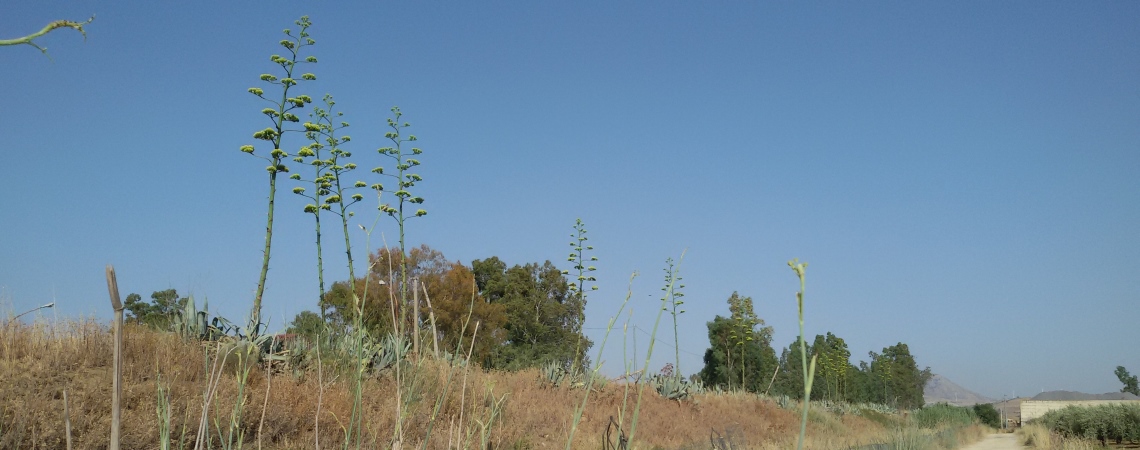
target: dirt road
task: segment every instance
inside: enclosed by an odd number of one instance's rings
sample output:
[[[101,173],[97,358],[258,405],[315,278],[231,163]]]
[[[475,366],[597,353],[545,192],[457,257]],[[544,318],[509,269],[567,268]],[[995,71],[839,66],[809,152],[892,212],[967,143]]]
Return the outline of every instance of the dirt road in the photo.
[[[992,434],[980,441],[964,448],[961,450],[1020,450],[1025,448],[1019,443],[1016,434],[1004,433]]]

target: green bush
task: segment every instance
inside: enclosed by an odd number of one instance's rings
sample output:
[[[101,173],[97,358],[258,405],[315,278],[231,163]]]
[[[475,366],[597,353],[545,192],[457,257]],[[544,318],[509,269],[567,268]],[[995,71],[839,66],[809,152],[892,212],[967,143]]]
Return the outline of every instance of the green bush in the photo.
[[[971,408],[961,407],[950,405],[946,403],[940,403],[933,405],[929,405],[915,411],[912,416],[915,424],[922,428],[931,428],[929,429],[941,428],[945,426],[964,426],[972,424],[977,417]]]
[[[973,411],[977,418],[985,425],[996,428],[1001,428],[1001,419],[1000,414],[996,408],[991,404],[977,404],[973,406]]]
[[[1109,404],[1100,406],[1088,407],[1071,406],[1058,410],[1050,411],[1035,421],[1066,437],[1071,437],[1109,441],[1120,443],[1124,441],[1135,442],[1140,442],[1140,404]]]

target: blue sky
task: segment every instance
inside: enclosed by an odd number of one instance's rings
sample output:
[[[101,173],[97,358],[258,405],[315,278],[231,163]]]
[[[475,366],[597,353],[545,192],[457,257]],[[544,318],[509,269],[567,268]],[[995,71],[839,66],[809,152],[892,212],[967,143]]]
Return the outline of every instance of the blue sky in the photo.
[[[694,372],[707,345],[705,322],[727,311],[726,299],[733,290],[755,298],[758,315],[775,328],[777,348],[790,344],[796,332],[795,277],[784,263],[793,256],[808,261],[807,334],[834,333],[848,341],[856,361],[899,341],[907,343],[921,364],[991,398],[1059,389],[1105,392],[1121,387],[1111,372],[1118,364],[1140,373],[1136,313],[1140,298],[1140,24],[1140,2],[820,2],[816,3],[502,2],[419,5],[374,1],[335,7],[283,0],[274,11],[261,4],[139,2],[21,2],[0,16],[0,38],[22,36],[53,20],[96,18],[85,41],[66,29],[40,39],[51,59],[26,46],[0,48],[0,132],[7,161],[0,168],[8,192],[0,200],[0,301],[17,313],[55,299],[57,316],[110,318],[102,267],[115,264],[123,293],[171,289],[203,299],[228,318],[247,314],[260,266],[267,189],[263,163],[237,150],[267,123],[258,100],[246,92],[271,65],[282,30],[303,14],[312,16],[317,81],[304,87],[315,97],[331,92],[351,123],[352,150],[363,157],[382,145],[388,108],[399,104],[424,150],[420,191],[430,215],[411,224],[409,243],[425,243],[464,263],[496,255],[512,264],[549,260],[564,267],[573,220],[583,218],[597,249],[600,289],[589,298],[587,327],[602,328],[624,297],[630,272],[641,272],[633,286],[634,324],[652,328],[665,259],[688,249],[682,266],[688,311],[680,319],[683,372]],[[316,306],[311,219],[286,188],[282,191],[265,312],[278,325]],[[620,367],[620,333],[602,358],[611,373]],[[672,359],[671,347],[657,346],[653,370]],[[330,279],[344,279],[343,261],[330,256]],[[396,228],[386,219],[379,230],[393,243]],[[295,136],[284,148],[292,153],[303,143]]]

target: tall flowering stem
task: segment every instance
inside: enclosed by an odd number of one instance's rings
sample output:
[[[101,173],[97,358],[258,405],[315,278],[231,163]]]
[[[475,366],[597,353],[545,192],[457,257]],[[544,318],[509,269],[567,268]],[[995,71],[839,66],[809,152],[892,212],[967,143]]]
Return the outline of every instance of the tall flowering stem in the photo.
[[[568,284],[574,303],[575,315],[571,322],[572,330],[577,337],[577,342],[573,362],[573,368],[581,367],[584,371],[586,359],[585,355],[588,348],[582,348],[583,337],[582,330],[585,315],[584,311],[587,300],[587,282],[594,283],[596,279],[591,273],[597,270],[595,266],[589,264],[598,261],[597,256],[590,256],[587,260],[585,251],[593,251],[594,246],[584,244],[588,240],[587,231],[583,222],[579,217],[574,226],[574,232],[570,235],[573,240],[569,244],[572,249],[567,259],[572,265],[575,272],[572,276],[569,270],[561,271],[565,275],[573,277]],[[590,284],[588,291],[598,290],[597,286]]]
[[[400,281],[399,285],[401,305],[406,304],[408,296],[408,272],[405,239],[405,224],[407,219],[428,215],[425,209],[419,209],[410,214],[411,204],[423,204],[424,198],[411,195],[410,189],[418,182],[422,181],[422,177],[410,170],[420,165],[420,161],[413,157],[422,154],[422,149],[414,147],[409,150],[405,149],[405,143],[418,141],[415,135],[402,136],[401,131],[411,125],[406,122],[400,122],[403,114],[397,106],[390,109],[394,116],[387,119],[387,126],[392,129],[384,135],[392,142],[392,146],[378,149],[379,154],[392,158],[396,163],[396,174],[385,174],[382,167],[373,168],[374,173],[391,177],[397,180],[396,190],[385,190],[383,186],[378,184],[373,187],[379,192],[388,192],[397,198],[396,207],[386,203],[380,205],[379,210],[397,221],[399,232],[399,245],[401,253],[400,266]],[[406,318],[401,313],[401,323]]]
[[[674,263],[670,257],[667,261],[665,284],[670,289],[665,292],[665,299],[671,308],[670,312],[673,320],[674,328],[674,335],[675,363],[673,367],[676,378],[682,378],[680,367],[678,325],[678,315],[682,314],[686,311],[679,308],[685,303],[680,299],[685,296],[681,291],[685,286],[679,282],[683,279],[678,275],[678,269],[674,268]]]
[[[355,169],[356,165],[348,160],[352,154],[340,147],[352,139],[346,135],[338,136],[338,131],[348,127],[349,123],[339,120],[344,114],[334,110],[336,103],[331,95],[326,94],[323,98],[324,107],[314,106],[309,121],[303,124],[306,136],[311,143],[301,149],[293,160],[298,163],[305,163],[313,167],[314,179],[303,181],[314,188],[309,194],[304,187],[295,187],[292,192],[312,201],[304,207],[304,212],[314,215],[316,226],[316,237],[320,296],[319,303],[324,318],[325,312],[320,212],[329,211],[340,216],[349,270],[350,280],[354,280],[353,261],[347,223],[347,219],[354,214],[347,209],[364,198],[360,193],[349,194],[350,190],[364,187],[365,183],[359,180],[350,185],[342,182],[342,177]],[[301,174],[294,173],[290,178],[301,181]],[[354,285],[352,289],[355,298],[356,294]]]
[[[801,361],[804,377],[804,393],[800,433],[797,444],[797,449],[802,450],[806,432],[806,428],[810,398],[810,394],[812,387],[816,365],[816,356],[811,357],[810,368],[808,363],[807,356],[806,344],[804,336],[804,314],[803,309],[805,286],[805,272],[808,264],[798,262],[798,259],[793,259],[787,263],[796,274],[800,283],[800,289],[797,295],[797,299],[800,331],[799,338],[801,354]]]
[[[306,72],[295,78],[297,64],[316,63],[317,59],[313,56],[301,57],[301,53],[304,48],[315,44],[314,40],[310,38],[307,30],[311,25],[308,16],[303,16],[294,23],[300,27],[299,31],[295,36],[289,28],[283,31],[287,38],[278,42],[287,52],[287,56],[273,54],[269,59],[281,68],[284,76],[280,78],[272,74],[261,74],[260,79],[272,87],[279,87],[281,91],[280,102],[266,97],[264,89],[257,87],[250,87],[247,91],[270,104],[260,112],[271,120],[271,126],[252,134],[255,139],[266,141],[272,145],[273,150],[266,156],[256,154],[254,145],[242,145],[239,150],[270,162],[266,169],[269,175],[269,190],[266,235],[261,271],[247,329],[247,333],[252,337],[257,335],[261,324],[260,318],[264,291],[269,265],[274,219],[274,210],[277,174],[290,171],[283,161],[288,155],[281,147],[282,139],[285,133],[300,130],[289,129],[287,123],[297,123],[301,120],[292,111],[303,107],[313,100],[307,95],[290,96],[290,90],[301,81],[311,81],[316,79],[315,75]]]

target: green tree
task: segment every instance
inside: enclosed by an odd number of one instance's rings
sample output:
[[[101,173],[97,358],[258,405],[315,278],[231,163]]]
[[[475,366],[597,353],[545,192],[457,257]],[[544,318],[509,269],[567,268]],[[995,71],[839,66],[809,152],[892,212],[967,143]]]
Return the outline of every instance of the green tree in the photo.
[[[996,408],[991,404],[975,404],[972,408],[975,414],[983,424],[995,428],[1001,428],[1001,423],[1000,414]]]
[[[176,313],[182,311],[189,299],[179,297],[175,289],[152,292],[150,303],[143,301],[140,295],[133,293],[127,296],[124,308],[127,312],[126,319],[161,330],[169,330],[172,320]]]
[[[825,389],[820,392],[821,398],[838,401],[847,399],[846,393],[850,368],[850,352],[845,341],[828,331],[825,336],[817,335],[812,346],[813,353],[818,359],[818,378],[823,384]]]
[[[311,24],[307,15],[295,22],[300,28],[298,34],[294,35],[290,29],[283,30],[287,38],[278,42],[287,52],[287,56],[273,55],[269,59],[282,70],[283,74],[280,78],[272,74],[261,74],[260,80],[272,86],[280,87],[281,91],[280,101],[266,97],[264,89],[257,87],[250,87],[247,91],[271,105],[260,111],[270,120],[271,126],[254,133],[252,138],[268,142],[272,148],[267,156],[255,154],[255,148],[252,144],[240,146],[240,151],[255,156],[268,162],[269,189],[266,234],[262,264],[247,331],[251,337],[256,336],[261,325],[260,319],[263,297],[269,266],[274,218],[274,211],[277,174],[289,171],[283,160],[289,155],[282,149],[282,138],[286,132],[299,131],[290,128],[287,124],[301,121],[292,111],[302,108],[313,100],[307,95],[290,96],[290,89],[298,84],[300,80],[316,80],[316,76],[311,73],[304,73],[295,78],[296,64],[317,63],[314,56],[302,57],[301,52],[304,48],[316,44],[307,31]]]
[[[753,333],[753,340],[747,342],[742,346],[735,345],[731,339],[732,334],[737,326],[737,321],[717,315],[713,320],[707,323],[710,346],[706,351],[704,357],[704,366],[698,375],[701,381],[708,386],[718,386],[725,389],[742,388],[750,392],[762,392],[766,389],[768,381],[778,366],[777,358],[771,344],[772,327],[762,327]],[[741,367],[747,367],[743,378]]]
[[[594,344],[580,332],[576,333],[574,324],[584,320],[581,310],[576,307],[561,271],[548,261],[542,264],[533,263],[509,267],[496,256],[486,259],[473,261],[471,265],[479,295],[489,303],[503,306],[506,314],[506,339],[492,354],[490,367],[513,370],[536,366],[553,361],[568,369],[574,366],[589,367],[584,353]],[[582,345],[575,346],[580,339]]]
[[[345,281],[334,283],[325,297],[324,305],[329,311],[329,321],[347,326],[354,322],[357,307],[354,295],[362,296],[361,318],[363,327],[376,335],[407,329],[413,319],[410,314],[405,314],[407,305],[395,287],[399,285],[401,277],[418,278],[440,277],[450,269],[451,264],[442,253],[425,245],[409,250],[406,259],[398,249],[381,248],[370,256],[370,271],[365,277],[355,279],[352,283]],[[363,287],[367,281],[370,287],[365,296]],[[405,276],[399,271],[401,267],[407,267]]]
[[[734,291],[727,301],[731,315],[732,326],[729,337],[732,344],[738,351],[737,353],[743,357],[739,358],[741,375],[741,387],[747,386],[747,366],[746,349],[755,339],[756,327],[764,322],[754,313],[752,297],[743,297]]]
[[[472,359],[485,367],[490,367],[492,355],[507,338],[507,331],[504,327],[508,321],[504,304],[489,302],[477,293],[474,276],[471,269],[458,262],[450,262],[445,272],[433,271],[421,277],[421,281],[427,289],[431,307],[426,314],[434,313],[435,326],[441,349],[454,353],[458,347],[465,351],[474,339],[474,346]],[[476,323],[480,324],[476,335],[475,327]]]
[[[881,391],[877,386],[875,380],[870,372],[870,365],[861,360],[858,365],[850,365],[848,368],[846,393],[847,401],[855,403],[883,403],[881,396]]]
[[[913,409],[924,405],[923,391],[932,374],[929,368],[919,369],[906,344],[900,342],[893,346],[884,348],[881,354],[870,352],[870,371],[880,384],[883,394],[881,403],[892,405],[901,409]]]
[[[798,338],[781,350],[779,361],[780,369],[774,381],[773,392],[795,398],[802,398],[805,390],[804,381],[803,359],[801,355],[801,340]],[[823,376],[820,370],[816,370],[812,383],[811,399],[818,400],[824,398],[824,391],[813,387],[824,384]],[[803,348],[809,356],[813,355],[817,356],[815,345],[804,343]]]
[[[326,323],[321,316],[314,312],[305,310],[296,315],[285,333],[295,334],[306,338],[315,343],[317,338],[325,333]]]
[[[1116,367],[1115,374],[1124,386],[1120,392],[1131,393],[1134,395],[1140,395],[1140,386],[1138,386],[1138,380],[1137,376],[1131,375],[1125,367],[1121,366]]]

